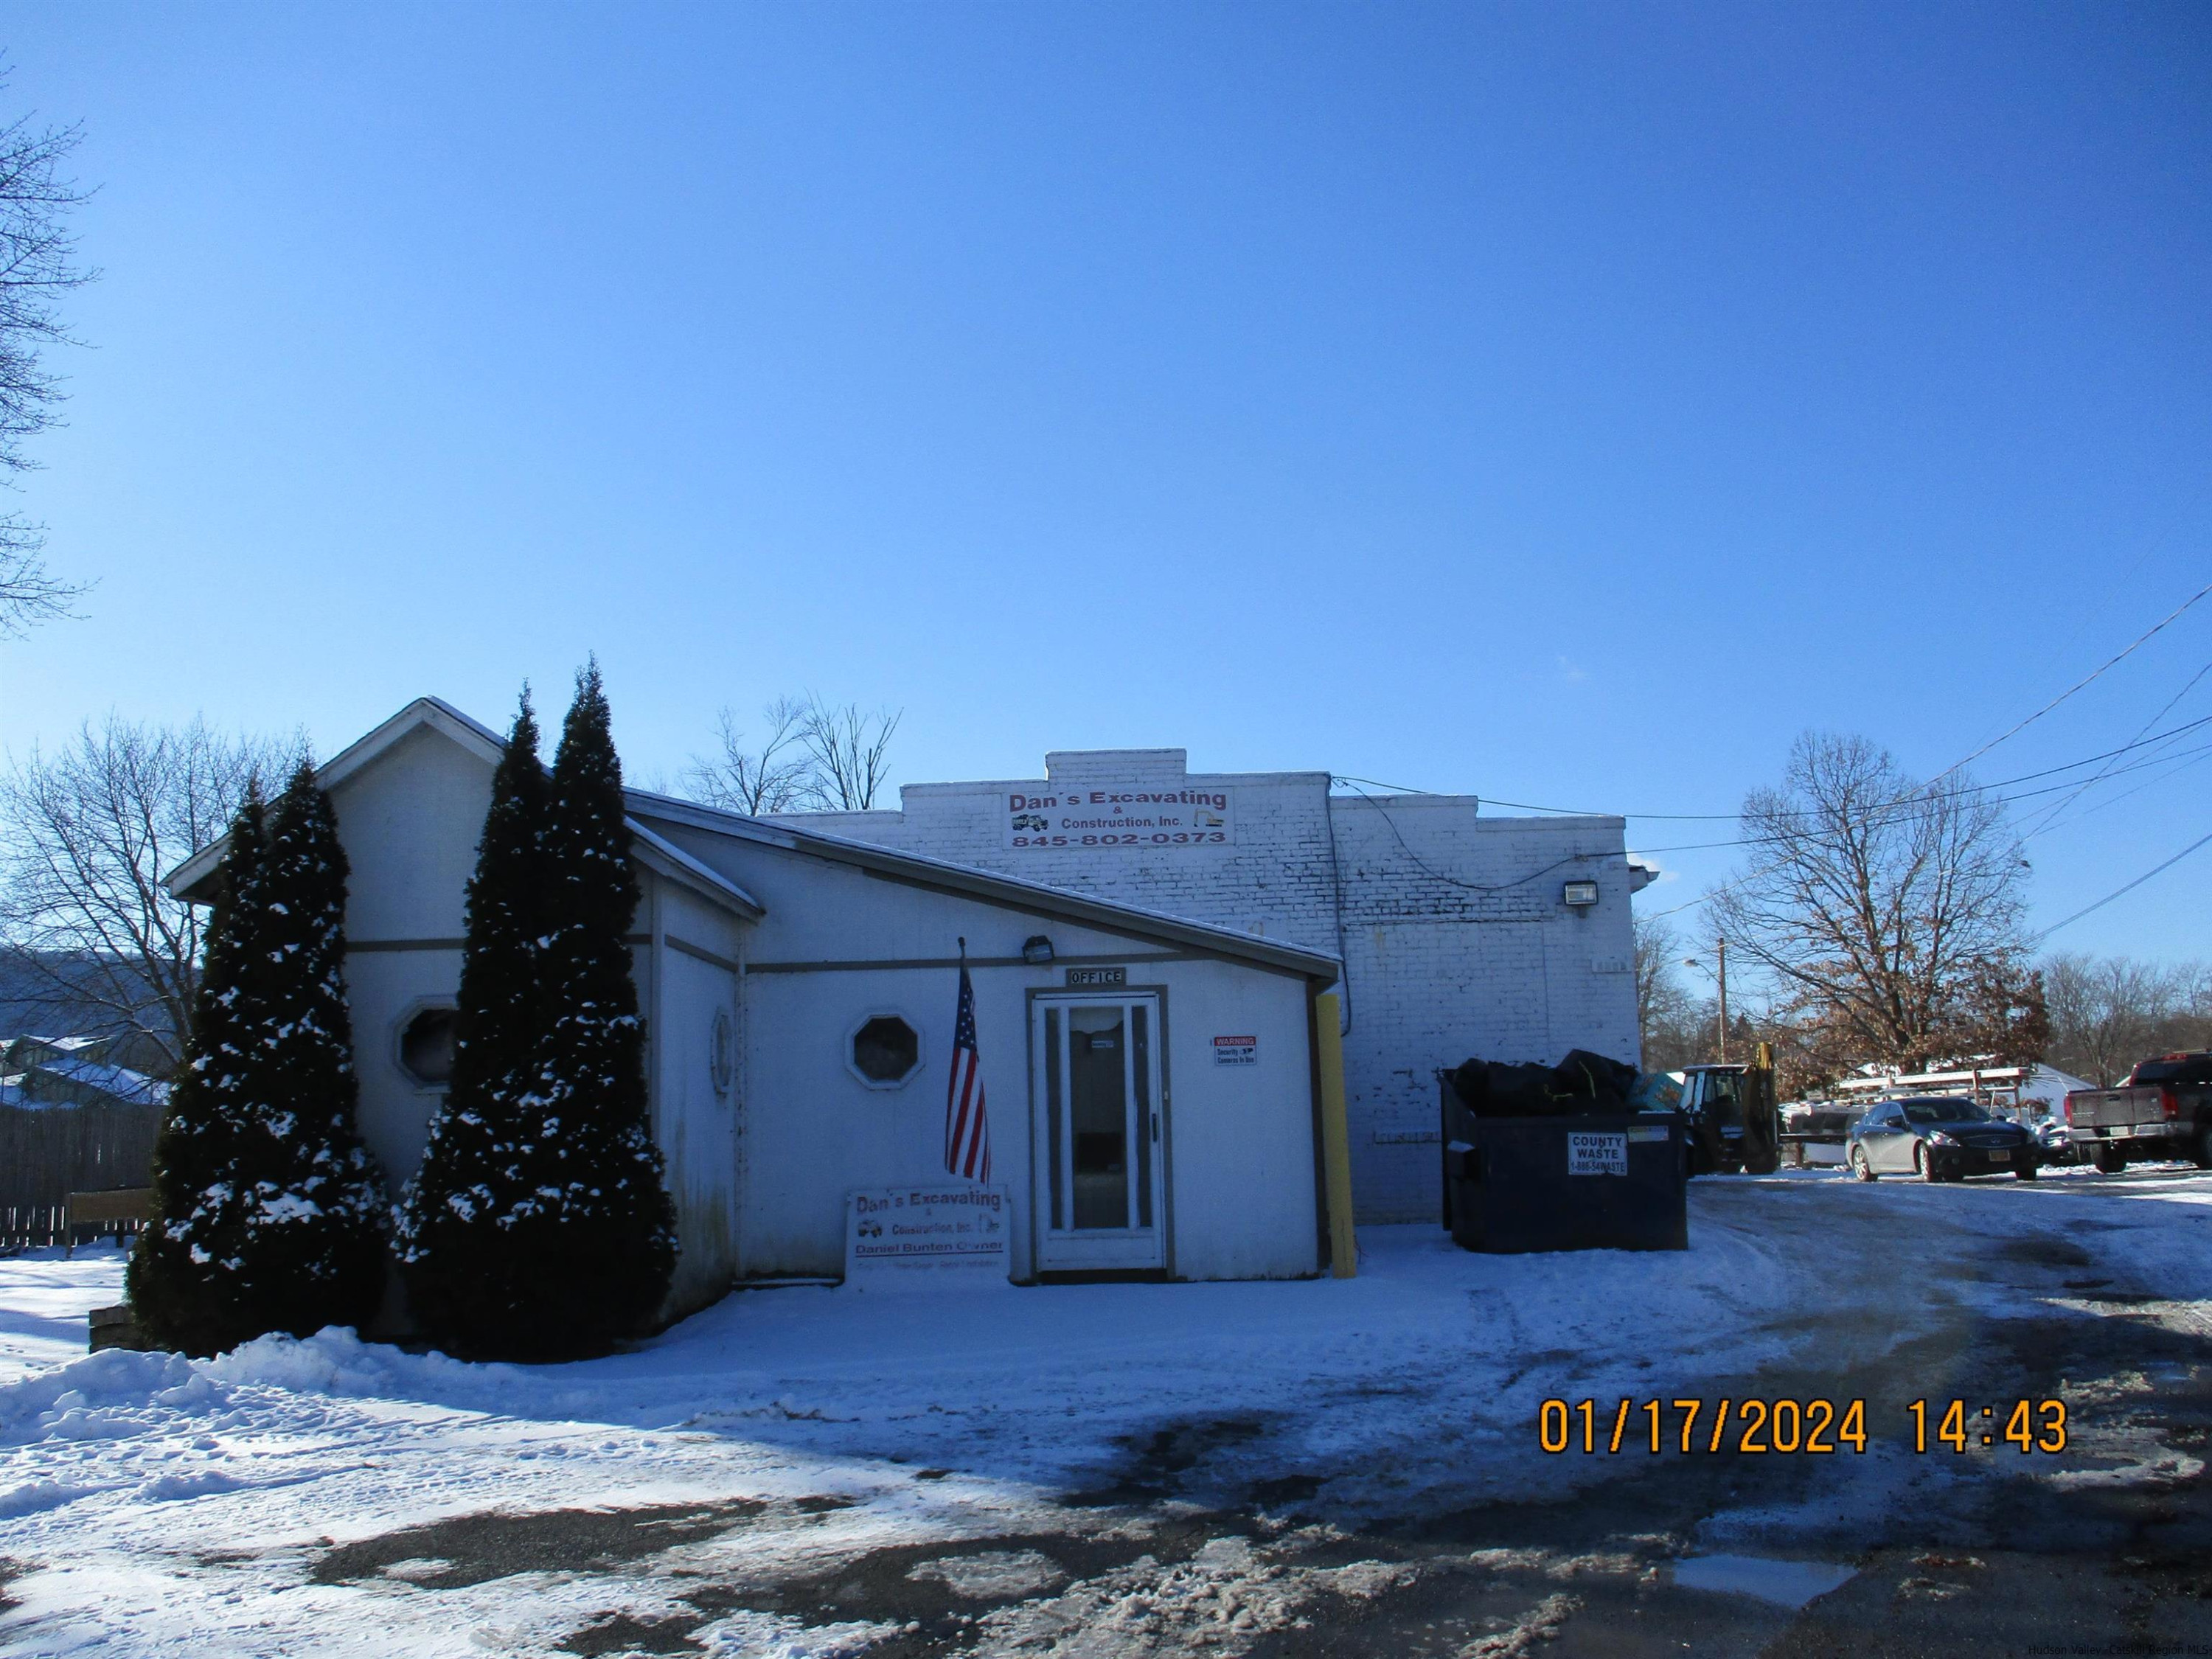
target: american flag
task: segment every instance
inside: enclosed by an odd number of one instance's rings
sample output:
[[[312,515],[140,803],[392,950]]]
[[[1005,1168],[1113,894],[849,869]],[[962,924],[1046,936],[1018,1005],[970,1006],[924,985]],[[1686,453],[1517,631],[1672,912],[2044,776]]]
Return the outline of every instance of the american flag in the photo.
[[[972,988],[965,963],[961,965],[956,1025],[948,1085],[945,1166],[951,1174],[988,1183],[991,1176],[991,1161],[983,1084],[981,1079]]]

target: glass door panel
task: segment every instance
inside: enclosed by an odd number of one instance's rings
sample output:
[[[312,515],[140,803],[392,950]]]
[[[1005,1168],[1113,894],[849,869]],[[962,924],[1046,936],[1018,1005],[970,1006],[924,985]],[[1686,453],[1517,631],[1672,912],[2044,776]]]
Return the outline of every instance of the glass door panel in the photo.
[[[1158,1216],[1162,1151],[1157,996],[1040,997],[1034,1017],[1034,1139],[1041,1213],[1039,1265],[1042,1270],[1156,1267],[1164,1264],[1164,1240]]]

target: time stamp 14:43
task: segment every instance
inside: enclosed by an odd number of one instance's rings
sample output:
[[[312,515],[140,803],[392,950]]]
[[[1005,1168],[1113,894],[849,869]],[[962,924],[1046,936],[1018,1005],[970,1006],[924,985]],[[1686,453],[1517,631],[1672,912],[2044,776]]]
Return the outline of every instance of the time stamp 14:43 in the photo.
[[[1594,1400],[1547,1399],[1538,1415],[1539,1445],[1545,1454],[1650,1452],[1827,1455],[1868,1450],[1864,1400],[1731,1399],[1619,1400],[1610,1409]],[[2054,1398],[1978,1407],[1954,1398],[1945,1403],[1917,1399],[1905,1407],[1916,1454],[1945,1450],[1962,1455],[1973,1447],[2010,1449],[2024,1454],[2061,1454],[2069,1447],[2066,1404]]]

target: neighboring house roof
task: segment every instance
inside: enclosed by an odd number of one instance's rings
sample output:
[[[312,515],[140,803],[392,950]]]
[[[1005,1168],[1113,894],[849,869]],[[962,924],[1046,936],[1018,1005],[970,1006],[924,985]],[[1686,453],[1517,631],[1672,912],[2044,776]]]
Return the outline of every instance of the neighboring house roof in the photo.
[[[133,1070],[91,1060],[65,1057],[33,1062],[0,1079],[0,1104],[30,1110],[112,1105],[159,1107],[167,1104],[171,1085]]]
[[[44,1063],[30,1068],[33,1073],[64,1079],[129,1103],[158,1105],[167,1103],[170,1085],[129,1068],[88,1060],[67,1059]]]
[[[764,914],[763,908],[738,885],[670,842],[640,820],[679,824],[846,865],[882,878],[1160,942],[1328,982],[1341,972],[1335,957],[1218,926],[1157,912],[925,856],[738,814],[638,789],[625,790],[628,819],[640,860],[659,873],[753,920]],[[318,780],[326,790],[362,769],[418,728],[431,726],[495,766],[505,750],[501,736],[435,697],[418,698],[319,769]],[[201,849],[171,872],[165,884],[175,897],[203,902],[210,895],[202,889],[220,867],[228,837]]]

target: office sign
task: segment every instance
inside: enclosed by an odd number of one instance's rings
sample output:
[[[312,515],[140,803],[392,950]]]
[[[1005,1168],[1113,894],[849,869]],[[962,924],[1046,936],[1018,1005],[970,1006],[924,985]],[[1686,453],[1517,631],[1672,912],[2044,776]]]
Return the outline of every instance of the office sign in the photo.
[[[1065,971],[1065,986],[1069,988],[1120,988],[1127,985],[1127,967],[1118,965],[1105,967],[1069,967]]]

